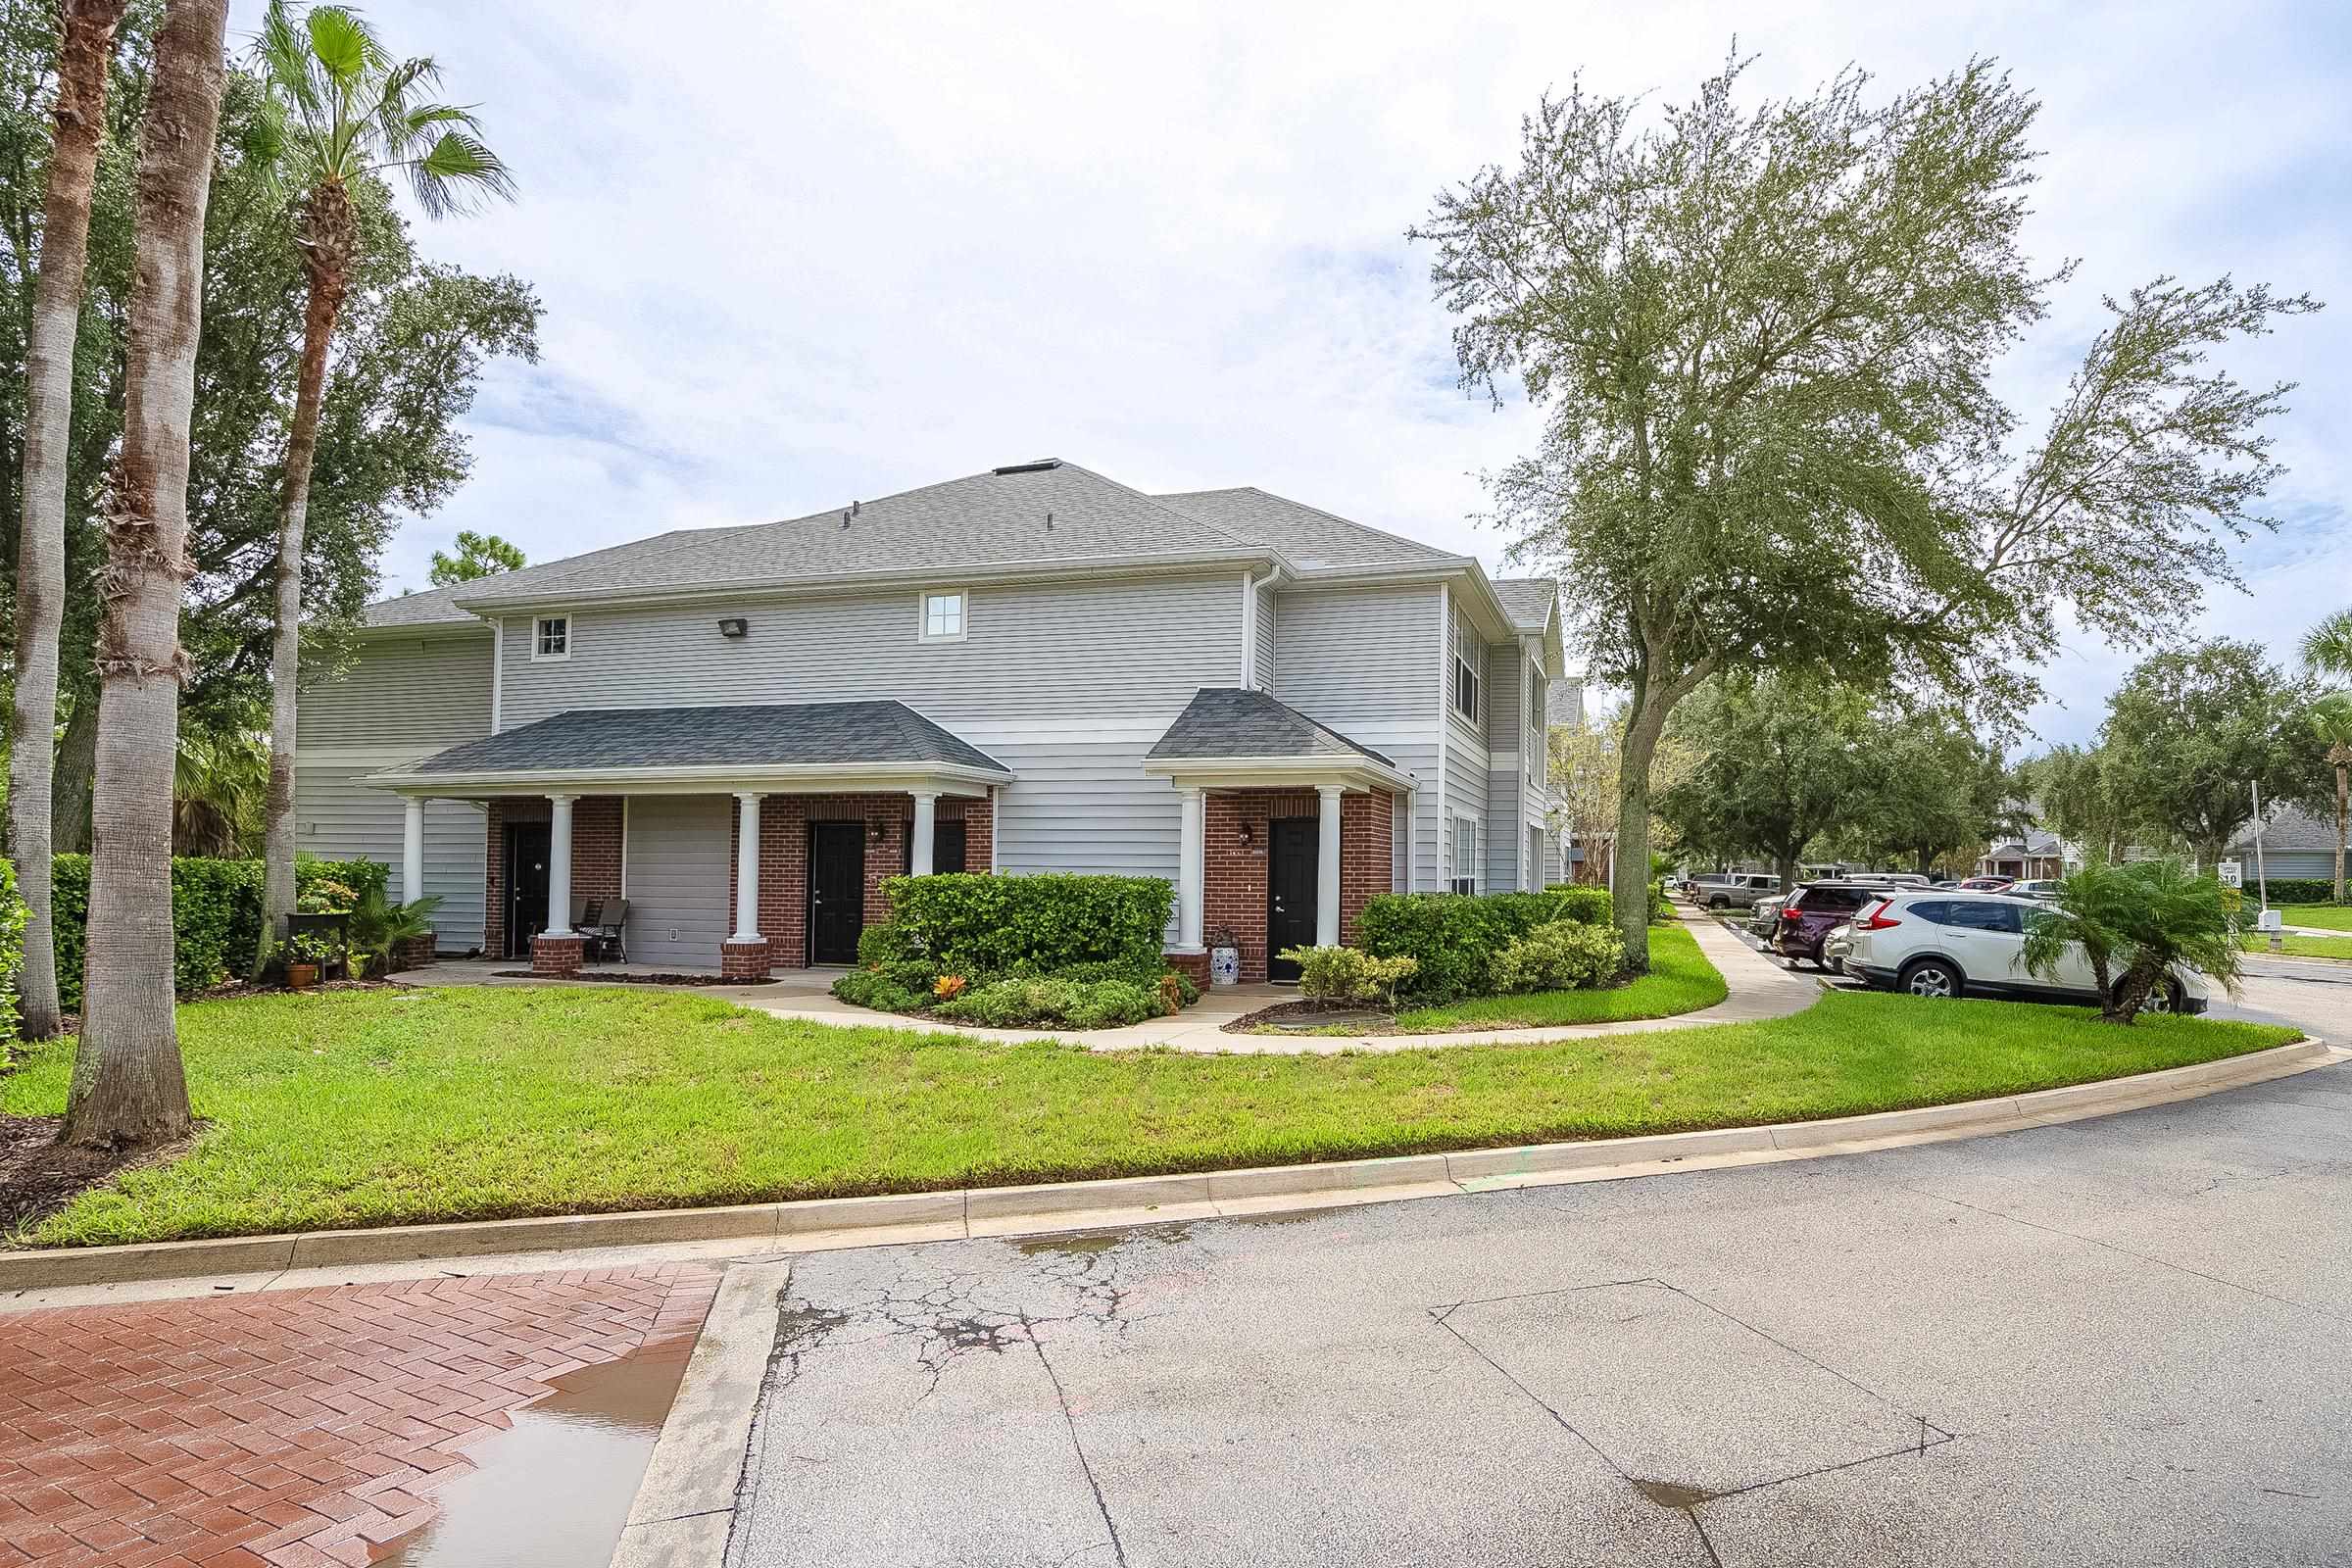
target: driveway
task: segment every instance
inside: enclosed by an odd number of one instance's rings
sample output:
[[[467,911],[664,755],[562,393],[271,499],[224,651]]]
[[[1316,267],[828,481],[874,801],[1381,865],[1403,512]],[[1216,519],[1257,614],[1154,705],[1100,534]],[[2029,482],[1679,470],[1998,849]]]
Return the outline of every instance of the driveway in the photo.
[[[729,1559],[732,1564],[2352,1564],[2352,1064],[2160,1109],[1995,1138],[1793,1164],[1012,1243],[984,1241],[808,1256],[789,1283]]]

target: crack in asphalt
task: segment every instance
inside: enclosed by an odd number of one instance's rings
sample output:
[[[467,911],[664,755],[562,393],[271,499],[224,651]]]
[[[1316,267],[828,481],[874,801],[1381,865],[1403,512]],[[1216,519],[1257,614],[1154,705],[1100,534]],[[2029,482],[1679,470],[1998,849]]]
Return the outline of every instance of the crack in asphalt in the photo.
[[[1721,1568],[1721,1559],[1698,1514],[1705,1504],[1795,1482],[1904,1456],[1923,1457],[1930,1450],[1960,1440],[1961,1435],[1949,1432],[1835,1367],[1726,1309],[1665,1280],[1647,1277],[1523,1292],[1460,1301],[1427,1309],[1434,1321],[1614,1472],[1648,1498],[1687,1516],[1713,1565]],[[1631,1286],[1662,1289],[1715,1315],[1843,1383],[1874,1401],[1917,1424],[1918,1436],[1911,1444],[1835,1463],[1717,1491],[1683,1487],[1634,1475],[1570,1419],[1458,1329],[1450,1319],[1460,1308]],[[1649,1314],[1615,1320],[1621,1324]]]
[[[1962,1200],[1919,1187],[1902,1185],[1902,1190],[1969,1211],[2117,1253],[2123,1256],[2308,1313],[2328,1322],[2352,1323],[2352,1317],[2330,1312],[2316,1306],[2096,1238]]]
[[[1124,1547],[1094,1470],[1081,1443],[1066,1394],[1043,1345],[1025,1322],[1030,1345],[1051,1384],[1071,1444],[1099,1514],[1108,1535],[1114,1560],[1119,1568],[1127,1568]]]

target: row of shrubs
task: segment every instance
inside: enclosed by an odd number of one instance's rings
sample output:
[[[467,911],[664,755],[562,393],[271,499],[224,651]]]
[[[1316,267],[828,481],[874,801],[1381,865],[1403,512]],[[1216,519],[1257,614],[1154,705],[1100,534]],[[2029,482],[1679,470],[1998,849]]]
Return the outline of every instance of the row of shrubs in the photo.
[[[18,889],[13,864],[0,859],[0,1070],[10,1064],[13,1046],[20,1037],[18,983],[23,957],[23,937],[29,911]]]
[[[2266,884],[2271,905],[2329,904],[2334,898],[2334,885],[2331,879],[2289,878],[2270,877]],[[2245,889],[2250,893],[2256,891],[2257,881],[2249,867],[2245,876]]]
[[[1411,957],[1415,968],[1397,984],[1397,997],[1428,1006],[1507,989],[1563,989],[1561,985],[1521,984],[1530,975],[1587,971],[1602,950],[1553,933],[1513,958],[1506,956],[1537,930],[1562,925],[1605,930],[1616,949],[1602,979],[1623,967],[1622,942],[1613,929],[1610,893],[1601,887],[1562,887],[1537,892],[1498,893],[1474,897],[1450,894],[1386,894],[1373,897],[1357,919],[1357,944],[1366,954],[1379,958]]]
[[[1190,979],[1166,966],[1159,948],[1174,895],[1166,879],[1098,875],[1012,876],[954,873],[891,879],[883,885],[895,918],[861,934],[858,968],[836,979],[832,994],[855,1004],[981,1025],[1109,1028],[1174,1012],[1200,995]]]
[[[259,859],[228,859],[174,857],[172,869],[175,989],[182,996],[196,995],[231,979],[249,978],[262,932],[263,865]],[[54,858],[52,905],[58,983],[62,1008],[77,1012],[81,1002],[90,866],[88,856],[69,855]],[[388,864],[365,859],[341,861],[306,858],[296,861],[297,898],[307,898],[318,884],[333,884],[338,904],[344,891],[355,897],[383,896],[389,876]]]

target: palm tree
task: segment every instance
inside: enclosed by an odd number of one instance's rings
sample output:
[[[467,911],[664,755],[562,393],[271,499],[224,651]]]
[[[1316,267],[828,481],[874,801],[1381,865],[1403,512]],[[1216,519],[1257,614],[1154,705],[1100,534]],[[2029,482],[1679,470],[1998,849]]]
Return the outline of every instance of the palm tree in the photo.
[[[2334,770],[2336,830],[2334,860],[2333,899],[2338,906],[2346,903],[2346,853],[2348,830],[2352,830],[2352,692],[2336,691],[2320,696],[2310,710],[2310,724],[2319,742],[2328,748],[2326,759]]]
[[[9,795],[11,841],[19,886],[28,909],[18,987],[24,1038],[51,1039],[61,1027],[51,906],[51,823],[60,637],[65,590],[64,536],[73,379],[94,177],[105,125],[105,94],[125,0],[64,0],[58,59],[53,142],[44,196],[39,267],[27,351]]]
[[[297,238],[308,285],[304,344],[284,465],[271,674],[270,770],[265,816],[265,877],[262,956],[266,958],[277,926],[295,905],[293,813],[304,539],[328,348],[346,293],[359,238],[352,194],[359,182],[396,172],[404,173],[423,213],[436,219],[488,196],[512,199],[513,184],[503,164],[481,141],[470,110],[424,99],[438,79],[438,69],[428,57],[394,62],[367,23],[342,6],[318,5],[299,15],[283,0],[270,0],[256,49],[256,66],[274,107],[279,179],[297,194]]]
[[[69,1142],[134,1147],[168,1143],[188,1134],[192,1121],[175,1031],[171,826],[179,686],[187,662],[178,640],[180,586],[186,570],[186,499],[196,349],[200,329],[204,230],[223,77],[222,54],[228,0],[169,0],[153,45],[152,80],[140,135],[135,210],[135,280],[129,309],[122,437],[102,511],[109,557],[98,583],[104,606],[96,661],[101,683],[83,1016],[63,1132]]]
[[[2345,609],[2326,617],[2305,634],[2300,647],[2300,653],[2305,663],[2317,672],[2352,682],[2352,609]]]

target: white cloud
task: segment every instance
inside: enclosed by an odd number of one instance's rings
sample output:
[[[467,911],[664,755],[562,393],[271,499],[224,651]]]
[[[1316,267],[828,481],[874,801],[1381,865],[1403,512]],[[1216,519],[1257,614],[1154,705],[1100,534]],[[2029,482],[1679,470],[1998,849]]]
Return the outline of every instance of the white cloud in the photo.
[[[2352,601],[2352,527],[2341,505],[2352,342],[2347,264],[2352,127],[2340,111],[2352,26],[2332,5],[2210,5],[1889,7],[1863,0],[1635,8],[1384,5],[973,5],[380,1],[370,15],[397,50],[433,52],[520,177],[519,205],[423,234],[434,255],[529,277],[548,303],[542,366],[495,370],[477,413],[475,480],[440,514],[405,528],[387,564],[392,584],[420,582],[425,557],[462,526],[499,531],[541,560],[670,527],[792,515],[1029,456],[1063,455],[1149,489],[1250,482],[1498,562],[1498,540],[1465,520],[1481,502],[1474,474],[1524,450],[1536,426],[1524,406],[1494,412],[1454,389],[1446,315],[1428,299],[1426,255],[1400,238],[1439,187],[1514,151],[1519,115],[1581,71],[1594,89],[1685,96],[1739,33],[1760,90],[1800,90],[1852,61],[1898,87],[1990,53],[2043,99],[2035,254],[2083,259],[2043,335],[2006,370],[2013,394],[2037,406],[2098,324],[2098,297],[2170,270],[2197,280],[2226,270],[2339,302],[2230,362],[2243,377],[2303,382],[2278,446],[2295,470],[2277,502],[2295,531],[2246,553],[2253,601],[2229,596],[2207,623],[2285,642],[2324,610]],[[2069,705],[2043,727],[2065,737],[2092,726],[2119,662],[2092,645],[2051,672]],[[231,26],[250,29],[259,0],[239,0]]]

